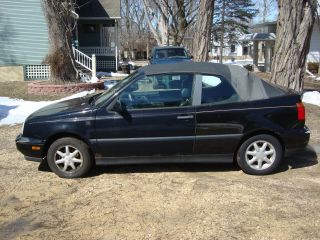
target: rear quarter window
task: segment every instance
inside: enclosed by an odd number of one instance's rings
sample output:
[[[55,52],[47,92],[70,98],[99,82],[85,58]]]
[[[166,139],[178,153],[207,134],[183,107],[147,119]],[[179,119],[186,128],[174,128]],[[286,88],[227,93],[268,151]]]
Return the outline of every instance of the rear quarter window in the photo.
[[[202,87],[201,100],[201,104],[220,104],[238,102],[241,100],[239,96],[235,90],[232,86],[227,80],[220,76],[206,75],[198,75],[201,77]]]

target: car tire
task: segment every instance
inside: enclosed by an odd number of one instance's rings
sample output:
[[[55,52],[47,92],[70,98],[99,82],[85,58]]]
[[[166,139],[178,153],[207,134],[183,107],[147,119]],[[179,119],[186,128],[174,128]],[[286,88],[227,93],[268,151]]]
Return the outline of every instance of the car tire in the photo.
[[[48,150],[47,157],[47,161],[50,168],[57,175],[62,178],[76,178],[85,176],[93,166],[93,162],[88,145],[82,141],[75,138],[67,137],[59,139],[52,143]]]
[[[238,151],[237,158],[237,162],[240,168],[246,173],[252,175],[264,175],[269,174],[275,171],[279,164],[283,156],[283,150],[279,140],[272,136],[265,134],[257,135],[250,138],[243,142]]]

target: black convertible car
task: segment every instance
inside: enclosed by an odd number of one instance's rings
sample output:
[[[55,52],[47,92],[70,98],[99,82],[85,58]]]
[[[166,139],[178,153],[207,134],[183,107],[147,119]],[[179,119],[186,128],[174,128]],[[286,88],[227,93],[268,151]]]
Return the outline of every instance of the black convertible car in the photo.
[[[150,65],[140,69],[105,92],[85,97],[56,103],[43,108],[30,115],[25,121],[22,132],[16,139],[17,148],[24,154],[27,160],[40,161],[47,161],[52,171],[61,177],[71,178],[80,177],[87,173],[94,164],[116,164],[210,162],[236,162],[245,173],[260,175],[271,173],[276,169],[286,150],[306,147],[311,133],[305,125],[305,111],[299,95],[289,90],[285,90],[266,83],[244,69],[237,66],[208,63],[179,63],[168,65]]]

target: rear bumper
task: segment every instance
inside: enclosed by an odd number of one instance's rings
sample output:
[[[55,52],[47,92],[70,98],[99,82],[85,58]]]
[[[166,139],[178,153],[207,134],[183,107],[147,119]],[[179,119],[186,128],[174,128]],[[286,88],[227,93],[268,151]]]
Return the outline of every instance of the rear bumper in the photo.
[[[283,139],[286,150],[302,149],[306,147],[308,145],[310,138],[310,131],[308,127],[306,125],[304,128],[300,129],[292,129],[284,134],[282,134],[282,139]]]
[[[24,155],[26,160],[35,161],[41,161],[45,156],[44,145],[44,141],[39,139],[29,138],[25,137],[20,134],[20,135],[17,136],[16,141],[16,146],[19,151]]]

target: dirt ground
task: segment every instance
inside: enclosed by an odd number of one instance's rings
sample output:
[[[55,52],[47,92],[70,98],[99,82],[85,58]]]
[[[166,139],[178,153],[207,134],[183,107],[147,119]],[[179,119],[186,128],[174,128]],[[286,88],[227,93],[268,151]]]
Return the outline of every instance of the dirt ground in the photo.
[[[320,134],[316,134],[319,127],[320,108],[307,105],[310,125],[312,133],[311,146],[305,151],[285,159],[278,172],[272,175],[260,177],[247,175],[231,164],[176,165],[96,167],[87,178],[72,180],[62,179],[50,172],[38,170],[38,164],[24,160],[22,155],[15,149],[14,140],[20,130],[21,126],[0,127],[0,239],[75,239],[79,240],[98,239],[104,240],[115,239],[257,239],[320,239],[320,167],[318,163],[320,152]]]

